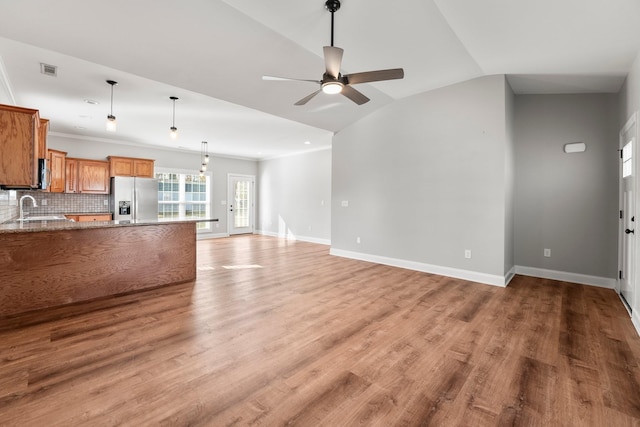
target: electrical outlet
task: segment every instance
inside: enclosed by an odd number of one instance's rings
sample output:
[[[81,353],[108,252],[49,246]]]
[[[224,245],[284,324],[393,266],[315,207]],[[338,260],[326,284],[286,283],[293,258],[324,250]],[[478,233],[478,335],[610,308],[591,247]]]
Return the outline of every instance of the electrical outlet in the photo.
[[[344,207],[348,207],[349,205],[349,204],[348,200],[345,200],[341,201],[341,206]]]
[[[551,250],[549,248],[545,248],[543,252],[544,253],[544,257],[551,257]]]
[[[42,199],[41,201],[41,205],[43,206],[47,206],[48,202],[47,199]]]
[[[472,258],[472,254],[471,250],[467,249],[464,252],[464,256],[466,259],[470,259]]]
[[[361,241],[360,237],[357,237],[356,239],[356,243],[359,244],[361,243]]]
[[[308,231],[312,231],[312,225],[309,225],[308,227]]]
[[[108,199],[104,199],[103,204],[104,206],[108,206],[109,205],[109,201]]]

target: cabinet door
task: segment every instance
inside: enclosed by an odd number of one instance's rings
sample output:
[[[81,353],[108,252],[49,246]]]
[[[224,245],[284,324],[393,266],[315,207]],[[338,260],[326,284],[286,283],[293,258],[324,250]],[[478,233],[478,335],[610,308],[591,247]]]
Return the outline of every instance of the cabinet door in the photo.
[[[39,119],[38,111],[5,105],[0,105],[0,154],[0,184],[9,187],[37,187],[38,181],[38,159],[37,154]]]
[[[134,175],[132,176],[141,177],[154,178],[154,160],[138,159],[134,159],[133,163],[134,165]]]
[[[49,156],[50,181],[49,192],[54,192],[61,193],[65,191],[65,177],[66,173],[65,166],[66,153],[55,150],[48,150]]]
[[[78,215],[78,222],[85,222],[104,221],[110,221],[111,219],[111,215]]]
[[[110,164],[110,176],[133,176],[134,170],[133,158],[117,157],[110,156],[108,157]]]
[[[78,163],[77,159],[67,158],[65,162],[65,193],[78,193],[78,188],[77,184],[78,182]]]
[[[109,194],[110,179],[109,168],[109,162],[79,159],[78,162],[78,192],[89,194]]]
[[[38,141],[37,158],[47,158],[48,156],[47,144],[47,140],[49,128],[49,120],[40,118],[40,125]]]

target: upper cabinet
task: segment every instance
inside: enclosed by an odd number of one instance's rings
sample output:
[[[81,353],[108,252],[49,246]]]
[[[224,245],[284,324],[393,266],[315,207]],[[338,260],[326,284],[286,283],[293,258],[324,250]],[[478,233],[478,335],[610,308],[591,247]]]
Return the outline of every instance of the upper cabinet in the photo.
[[[127,157],[109,156],[108,158],[110,165],[110,176],[113,177],[117,176],[140,177],[154,178],[154,160],[149,159],[133,158]]]
[[[7,188],[38,188],[38,161],[40,118],[37,110],[0,104],[0,186]]]
[[[65,192],[70,193],[97,194],[109,194],[110,189],[109,162],[105,161],[71,158],[67,158],[65,162]]]
[[[40,127],[39,132],[37,154],[37,158],[43,159],[48,157],[48,151],[47,140],[49,128],[49,120],[47,119],[40,118]]]
[[[66,158],[66,152],[51,149],[47,150],[49,163],[48,167],[50,172],[50,184],[48,190],[50,192],[54,192],[61,193],[65,191],[65,176],[66,170],[65,166]]]

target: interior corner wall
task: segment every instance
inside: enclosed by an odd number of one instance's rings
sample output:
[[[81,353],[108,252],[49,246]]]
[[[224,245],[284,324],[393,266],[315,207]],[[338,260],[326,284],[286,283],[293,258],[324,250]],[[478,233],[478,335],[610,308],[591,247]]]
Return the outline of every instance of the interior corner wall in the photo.
[[[473,272],[495,279],[504,280],[505,213],[505,77],[501,75],[483,77],[399,100],[373,113],[334,135],[332,165],[332,224],[331,241],[333,254],[346,254],[363,259],[385,259],[401,265],[419,266],[426,271]],[[471,251],[471,259],[465,258],[465,250]]]
[[[576,95],[520,95],[515,98],[516,183],[515,194],[515,261],[517,266],[559,272],[614,279],[617,271],[618,171],[617,96],[612,94],[580,94]],[[567,154],[562,150],[565,143],[584,142],[587,148],[583,153]],[[550,249],[551,257],[544,257],[544,248]]]
[[[156,167],[169,168],[185,170],[192,170],[197,174],[200,163],[200,153],[158,149],[153,147],[134,146],[121,144],[91,141],[54,135],[50,135],[47,142],[48,148],[64,151],[70,157],[104,160],[109,156],[118,156],[154,159]],[[257,161],[219,157],[210,152],[211,160],[209,169],[212,173],[211,199],[212,203],[212,217],[219,219],[219,227],[214,229],[214,234],[225,234],[227,230],[227,208],[222,202],[227,200],[227,174],[232,173],[251,175],[257,175]]]
[[[260,184],[259,199],[259,232],[268,235],[326,244],[330,244],[331,232],[331,149],[327,149],[274,159],[259,161],[258,166],[258,180]]]
[[[505,125],[506,129],[505,148],[505,172],[504,177],[505,191],[504,254],[504,274],[508,281],[515,271],[514,243],[515,235],[514,217],[515,193],[515,149],[514,132],[515,96],[513,90],[505,78]]]

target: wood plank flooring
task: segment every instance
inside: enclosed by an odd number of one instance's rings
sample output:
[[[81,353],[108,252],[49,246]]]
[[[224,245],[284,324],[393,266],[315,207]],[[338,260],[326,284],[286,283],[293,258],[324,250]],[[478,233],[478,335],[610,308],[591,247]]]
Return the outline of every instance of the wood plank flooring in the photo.
[[[330,256],[326,246],[259,236],[242,236],[198,242],[198,277],[196,281],[112,298],[0,319],[0,426],[9,426],[411,426],[640,426],[640,341],[615,291],[593,287],[517,276],[506,289],[412,271]]]

